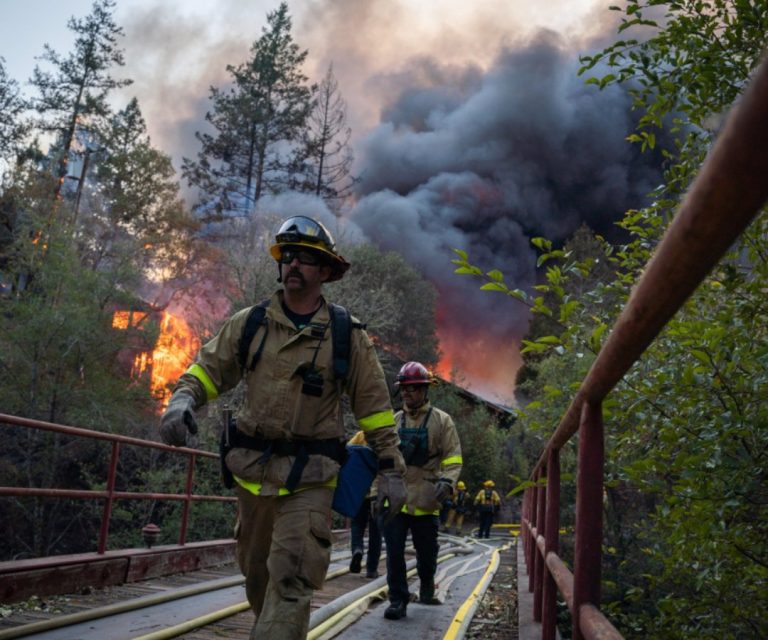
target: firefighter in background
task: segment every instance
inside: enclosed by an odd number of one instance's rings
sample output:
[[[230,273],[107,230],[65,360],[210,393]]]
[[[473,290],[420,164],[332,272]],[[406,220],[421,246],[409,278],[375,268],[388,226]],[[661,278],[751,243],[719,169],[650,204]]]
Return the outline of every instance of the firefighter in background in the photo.
[[[366,560],[366,578],[373,579],[379,577],[378,568],[381,555],[382,535],[374,509],[376,497],[376,486],[372,485],[357,514],[351,520],[351,549],[352,555],[349,568],[351,573],[360,573],[365,546],[364,542],[366,530],[368,531],[368,544]],[[367,446],[364,432],[360,430],[349,440],[348,444]]]
[[[467,510],[469,499],[464,481],[458,481],[452,502],[452,506],[448,513],[446,525],[443,531],[449,532],[451,527],[455,525],[455,534],[461,536],[464,517]]]
[[[499,495],[494,488],[495,484],[493,480],[486,480],[483,484],[484,488],[479,491],[474,500],[474,504],[479,515],[479,523],[478,538],[489,538],[494,516],[500,510],[501,500]]]
[[[407,501],[405,507],[384,528],[387,553],[387,577],[390,603],[384,614],[387,619],[396,620],[405,617],[410,597],[406,572],[405,549],[406,539],[410,530],[417,558],[417,572],[420,580],[419,601],[424,604],[442,604],[435,596],[434,576],[436,571],[438,546],[438,517],[440,506],[445,498],[450,495],[461,473],[462,461],[460,441],[452,418],[445,412],[431,405],[427,397],[429,387],[434,378],[420,362],[407,362],[398,372],[395,383],[402,397],[403,407],[395,416],[406,466]]]
[[[235,530],[238,563],[245,576],[246,594],[257,619],[249,637],[274,640],[301,639],[307,636],[312,590],[322,588],[330,560],[332,538],[330,529],[332,496],[345,446],[345,436],[340,415],[340,396],[347,392],[354,415],[379,459],[378,496],[397,510],[405,503],[404,462],[400,452],[388,387],[371,340],[359,324],[352,330],[348,372],[344,378],[335,379],[329,306],[322,294],[323,283],[340,279],[350,265],[337,252],[331,235],[321,223],[304,216],[293,216],[281,224],[270,252],[277,263],[282,287],[271,298],[263,321],[250,344],[245,367],[239,355],[239,344],[250,309],[237,312],[224,323],[218,334],[201,348],[194,363],[178,381],[159,428],[165,443],[183,447],[188,434],[197,432],[193,411],[245,380],[244,401],[236,416],[236,429],[227,429],[231,440],[224,461],[234,478],[239,510]]]

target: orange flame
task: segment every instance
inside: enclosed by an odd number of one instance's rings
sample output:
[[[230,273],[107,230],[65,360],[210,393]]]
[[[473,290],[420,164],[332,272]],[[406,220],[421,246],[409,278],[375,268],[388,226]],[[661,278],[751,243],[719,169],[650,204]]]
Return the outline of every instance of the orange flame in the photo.
[[[164,311],[161,316],[159,336],[152,351],[141,351],[132,358],[130,378],[137,381],[149,373],[150,393],[158,399],[162,408],[166,407],[170,394],[170,388],[186,370],[193,359],[200,345],[200,341],[194,334],[185,320]],[[112,327],[121,330],[139,327],[141,322],[147,317],[147,313],[134,311],[117,311],[113,314]]]
[[[511,406],[515,404],[514,393],[515,375],[522,363],[518,345],[512,341],[506,342],[492,339],[481,331],[470,335],[449,334],[445,329],[439,329],[438,334],[442,356],[434,372],[442,378],[453,382],[488,400]]]
[[[170,394],[170,388],[186,370],[193,359],[200,346],[199,341],[183,318],[174,316],[167,312],[163,312],[160,334],[152,354],[151,362],[152,370],[150,386],[153,395],[159,399],[164,408],[167,404]]]
[[[125,330],[129,328],[136,328],[145,319],[147,315],[145,312],[133,311],[116,311],[113,316],[112,323],[112,327],[118,329]]]

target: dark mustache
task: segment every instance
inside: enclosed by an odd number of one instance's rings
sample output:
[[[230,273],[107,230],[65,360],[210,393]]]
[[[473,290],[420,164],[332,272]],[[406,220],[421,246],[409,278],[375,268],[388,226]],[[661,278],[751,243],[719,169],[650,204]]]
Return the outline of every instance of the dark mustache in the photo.
[[[286,275],[285,277],[286,279],[290,277],[295,276],[299,278],[303,283],[305,281],[304,280],[303,276],[299,270],[295,269],[291,269]]]

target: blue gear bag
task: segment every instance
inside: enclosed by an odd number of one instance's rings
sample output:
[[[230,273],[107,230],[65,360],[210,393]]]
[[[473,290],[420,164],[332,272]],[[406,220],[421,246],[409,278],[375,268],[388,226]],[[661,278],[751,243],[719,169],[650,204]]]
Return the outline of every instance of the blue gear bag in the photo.
[[[333,510],[347,517],[353,517],[358,513],[378,471],[378,458],[370,447],[361,445],[346,445],[347,457],[339,472],[336,488],[334,494],[332,506]]]

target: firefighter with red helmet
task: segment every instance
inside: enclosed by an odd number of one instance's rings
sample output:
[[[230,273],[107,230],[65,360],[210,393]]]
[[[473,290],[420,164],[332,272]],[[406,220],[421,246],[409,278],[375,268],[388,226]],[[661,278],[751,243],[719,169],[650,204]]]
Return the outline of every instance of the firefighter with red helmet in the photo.
[[[434,578],[437,566],[439,513],[441,503],[452,494],[454,486],[460,476],[463,462],[458,432],[450,415],[431,404],[428,398],[428,390],[434,379],[425,366],[418,362],[407,362],[398,373],[395,382],[403,401],[403,407],[395,416],[406,468],[407,501],[405,506],[384,528],[387,553],[387,575],[390,604],[385,611],[385,618],[395,620],[405,617],[410,597],[406,573],[405,546],[409,530],[417,556],[417,570],[420,581],[419,602],[426,604],[441,604],[435,595]]]
[[[397,511],[405,504],[404,463],[399,448],[388,387],[372,342],[359,323],[347,324],[350,347],[345,375],[337,377],[331,321],[333,310],[322,295],[322,283],[340,279],[350,266],[337,251],[331,235],[319,221],[301,215],[283,221],[270,252],[278,264],[282,286],[270,299],[251,341],[243,339],[253,307],[239,311],[226,321],[216,336],[201,348],[195,361],[177,383],[159,429],[164,443],[185,446],[188,431],[195,433],[194,411],[244,380],[246,396],[230,429],[224,459],[238,497],[238,520],[236,524],[237,560],[245,576],[246,594],[256,617],[251,638],[301,639],[307,636],[312,591],[323,586],[330,559],[332,540],[330,525],[333,493],[345,448],[345,435],[340,413],[340,394],[347,393],[356,420],[379,460],[378,496]]]

